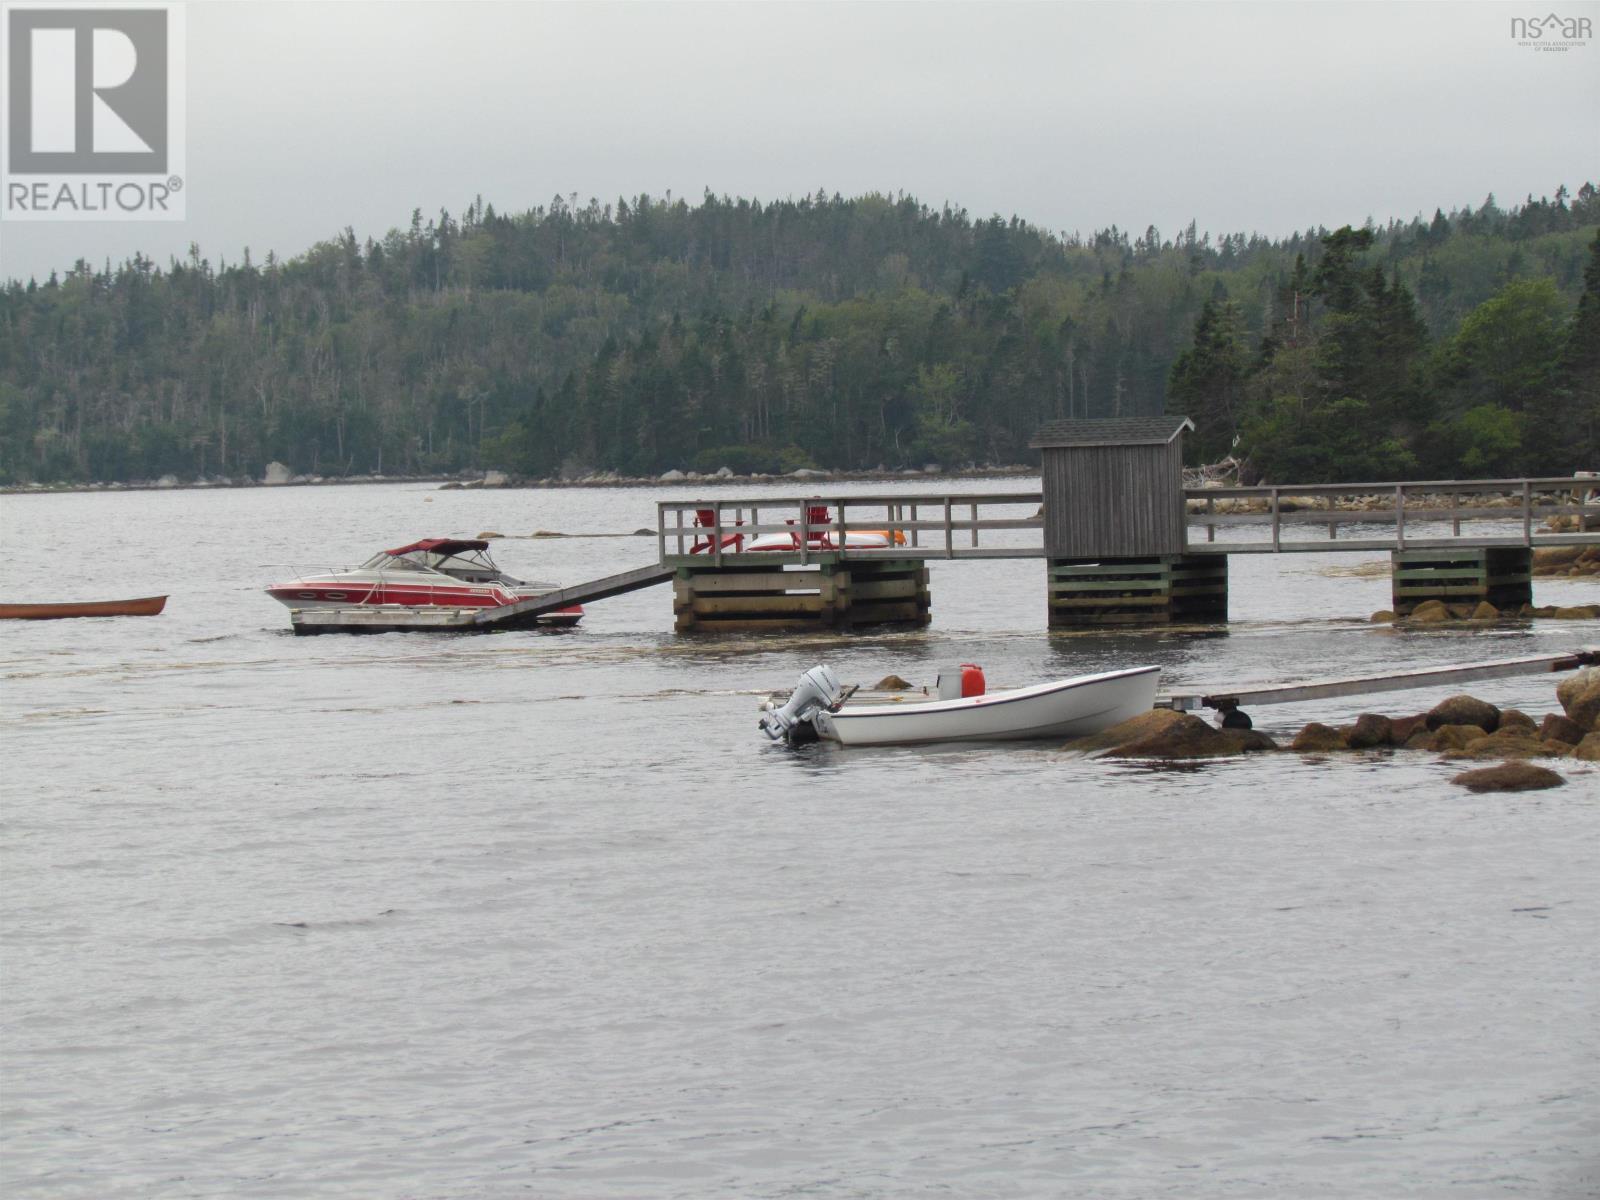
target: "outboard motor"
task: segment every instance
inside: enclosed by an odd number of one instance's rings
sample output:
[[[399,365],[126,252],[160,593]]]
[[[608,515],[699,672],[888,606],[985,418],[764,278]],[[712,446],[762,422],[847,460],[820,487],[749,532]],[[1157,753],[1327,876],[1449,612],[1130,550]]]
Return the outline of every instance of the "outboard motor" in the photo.
[[[773,741],[784,740],[791,741],[814,740],[814,732],[809,740],[804,734],[811,729],[810,720],[819,711],[833,708],[841,703],[849,694],[826,666],[819,664],[803,674],[788,701],[780,708],[767,704],[759,720],[759,726]]]

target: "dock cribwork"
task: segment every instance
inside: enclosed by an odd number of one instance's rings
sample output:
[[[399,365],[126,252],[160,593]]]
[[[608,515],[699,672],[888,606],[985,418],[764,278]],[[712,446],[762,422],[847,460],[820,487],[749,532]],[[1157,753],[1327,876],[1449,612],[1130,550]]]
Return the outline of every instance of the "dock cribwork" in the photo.
[[[807,564],[762,563],[756,564],[678,566],[674,580],[675,629],[679,632],[734,632],[853,628],[868,625],[924,626],[930,622],[930,597],[927,566],[915,560],[842,560],[838,555],[818,554]]]
[[[1391,551],[1392,600],[1394,613],[1403,617],[1409,615],[1422,603],[1435,599],[1448,605],[1474,606],[1485,601],[1501,611],[1513,612],[1532,602],[1532,550],[1522,547],[1460,548],[1444,549],[1410,549]]]
[[[1050,559],[1048,566],[1048,606],[1050,627],[1079,627],[1099,625],[1139,625],[1225,622],[1227,618],[1228,564],[1226,556],[1160,555],[1135,558],[1086,562],[1078,559]]]

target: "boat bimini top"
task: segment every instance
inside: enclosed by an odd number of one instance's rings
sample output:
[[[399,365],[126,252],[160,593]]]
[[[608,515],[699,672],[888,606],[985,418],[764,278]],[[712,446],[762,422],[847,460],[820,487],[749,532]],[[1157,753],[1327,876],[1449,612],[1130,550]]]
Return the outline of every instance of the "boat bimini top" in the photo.
[[[488,555],[488,541],[476,539],[431,538],[418,541],[409,545],[380,552],[361,565],[361,569],[423,570],[437,572],[462,581],[516,585],[523,582],[512,578],[500,570]]]

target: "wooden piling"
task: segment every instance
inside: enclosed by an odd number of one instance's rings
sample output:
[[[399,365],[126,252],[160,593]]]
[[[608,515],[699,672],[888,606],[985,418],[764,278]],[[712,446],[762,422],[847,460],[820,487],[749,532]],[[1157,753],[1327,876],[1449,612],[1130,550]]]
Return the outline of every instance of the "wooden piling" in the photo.
[[[1218,622],[1227,620],[1228,563],[1227,555],[1160,555],[1137,558],[1096,560],[1048,559],[1047,577],[1049,626],[1054,628]]]
[[[1501,610],[1515,611],[1532,600],[1531,550],[1525,547],[1473,548],[1465,547],[1457,549],[1398,550],[1391,552],[1392,606],[1395,613],[1404,617],[1425,601],[1437,600],[1449,605],[1475,606],[1484,601]]]
[[[930,622],[930,596],[927,566],[916,560],[840,561],[836,555],[823,555],[810,564],[736,564],[679,566],[674,579],[675,629],[679,632],[746,632],[851,629],[867,625],[924,626]]]

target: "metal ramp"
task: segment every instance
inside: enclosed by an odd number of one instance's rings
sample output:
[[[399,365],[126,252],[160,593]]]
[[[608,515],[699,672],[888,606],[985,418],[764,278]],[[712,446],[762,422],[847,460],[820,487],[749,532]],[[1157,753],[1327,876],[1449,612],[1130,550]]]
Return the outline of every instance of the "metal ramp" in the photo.
[[[1547,654],[1484,662],[1450,665],[1376,675],[1281,685],[1265,685],[1242,688],[1227,687],[1158,693],[1156,707],[1184,711],[1211,708],[1223,711],[1266,704],[1284,704],[1373,693],[1444,686],[1482,680],[1574,670],[1582,666],[1600,663],[1600,647],[1588,646],[1568,654]]]
[[[673,578],[676,569],[653,563],[646,566],[552,592],[539,597],[491,609],[475,611],[473,625],[488,626],[553,612],[563,608],[584,604],[667,582]]]

